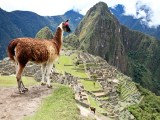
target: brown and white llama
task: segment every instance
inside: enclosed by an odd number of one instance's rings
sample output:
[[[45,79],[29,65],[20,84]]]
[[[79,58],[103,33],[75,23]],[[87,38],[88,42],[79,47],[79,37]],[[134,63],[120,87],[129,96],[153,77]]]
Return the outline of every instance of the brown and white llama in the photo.
[[[46,76],[47,83],[47,87],[50,88],[53,86],[50,83],[50,76],[51,70],[53,66],[53,62],[59,57],[62,44],[63,32],[69,32],[71,31],[68,24],[68,19],[66,22],[62,22],[58,27],[55,34],[54,38],[51,40],[42,40],[31,38],[17,38],[11,41],[8,46],[8,55],[10,58],[10,59],[14,61],[16,65],[16,77],[18,85],[19,92],[22,93],[26,93],[24,92],[29,90],[26,88],[25,87],[22,81],[22,73],[28,61],[32,61],[36,63],[41,64],[42,76],[41,85],[45,85],[46,84],[45,79]]]

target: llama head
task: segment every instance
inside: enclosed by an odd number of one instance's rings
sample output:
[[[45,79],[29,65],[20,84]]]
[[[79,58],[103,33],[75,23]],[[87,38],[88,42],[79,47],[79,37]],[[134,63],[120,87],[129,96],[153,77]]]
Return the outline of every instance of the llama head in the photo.
[[[61,23],[59,27],[64,31],[67,32],[71,32],[71,30],[69,26],[69,20],[65,20],[67,21]]]

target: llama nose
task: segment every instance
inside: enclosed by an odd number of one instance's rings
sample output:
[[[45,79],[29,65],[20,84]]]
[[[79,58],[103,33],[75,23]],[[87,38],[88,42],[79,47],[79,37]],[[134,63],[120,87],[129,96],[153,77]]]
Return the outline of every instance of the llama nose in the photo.
[[[67,32],[71,32],[71,29],[69,28],[68,27]]]

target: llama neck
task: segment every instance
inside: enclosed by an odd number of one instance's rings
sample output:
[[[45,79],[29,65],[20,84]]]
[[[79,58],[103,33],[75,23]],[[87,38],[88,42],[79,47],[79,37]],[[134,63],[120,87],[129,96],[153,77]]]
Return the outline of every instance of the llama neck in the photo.
[[[54,42],[55,40],[58,44],[62,44],[63,32],[61,28],[59,27],[58,27],[56,32],[54,36]]]
[[[61,27],[59,26],[57,29],[57,30],[54,36],[53,42],[56,43],[57,51],[59,53],[62,46],[63,40],[62,41],[63,35],[63,31]]]

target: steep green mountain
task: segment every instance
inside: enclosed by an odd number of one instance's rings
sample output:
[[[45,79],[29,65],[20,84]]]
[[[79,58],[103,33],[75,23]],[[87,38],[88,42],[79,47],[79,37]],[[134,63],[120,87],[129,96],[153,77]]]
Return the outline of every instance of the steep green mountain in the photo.
[[[140,103],[132,106],[129,106],[128,109],[135,117],[138,120],[159,120],[160,118],[160,105],[159,107],[160,103],[160,97],[155,95],[156,94],[154,94],[138,85],[137,84],[138,89],[141,93],[143,96],[143,98]]]
[[[79,48],[92,54],[101,56],[103,58],[110,64],[116,67],[124,73],[132,77],[134,81],[149,89],[159,95],[160,95],[160,79],[159,81],[160,75],[160,66],[159,62],[160,58],[160,41],[159,41],[154,38],[137,31],[130,30],[124,26],[119,23],[115,16],[111,14],[106,4],[102,2],[99,2],[89,10],[85,16],[82,20],[79,25],[75,31],[74,37],[80,42]],[[71,40],[71,35],[70,38]]]
[[[85,50],[95,55],[98,55],[106,59],[108,63],[117,67],[122,71],[125,72],[127,67],[126,61],[127,61],[125,49],[121,40],[120,35],[121,37],[121,31],[120,33],[121,26],[118,21],[110,12],[106,4],[102,2],[100,2],[91,8],[87,13],[83,19],[80,23],[78,27],[75,32],[75,35],[78,36],[79,39],[81,43],[80,48]]]
[[[131,29],[140,31],[147,34],[155,37],[159,40],[160,40],[160,25],[155,28],[153,27],[148,27],[148,25],[146,23],[142,22],[142,18],[143,20],[142,16],[141,18],[134,18],[133,16],[129,15],[124,15],[124,6],[119,4],[114,8],[109,8],[114,15],[116,16],[120,23],[126,26]],[[148,19],[150,16],[150,10],[144,6],[143,5],[140,9],[146,13]],[[138,16],[138,11],[137,14]]]
[[[38,32],[35,37],[35,38],[44,39],[52,39],[53,37],[52,30],[48,29],[50,28],[46,26],[46,27],[43,28],[39,31]]]
[[[76,27],[82,18],[83,16],[77,12],[71,10],[67,12],[63,15],[55,16],[41,16],[35,13],[26,11],[19,11],[7,12],[1,9],[0,10],[0,59],[1,59],[6,56],[6,48],[10,40],[19,37],[35,37],[36,33],[41,29],[46,26],[47,26],[53,31],[55,31],[57,27],[61,22],[67,20],[65,19],[70,19],[70,26],[72,31],[74,31]]]

